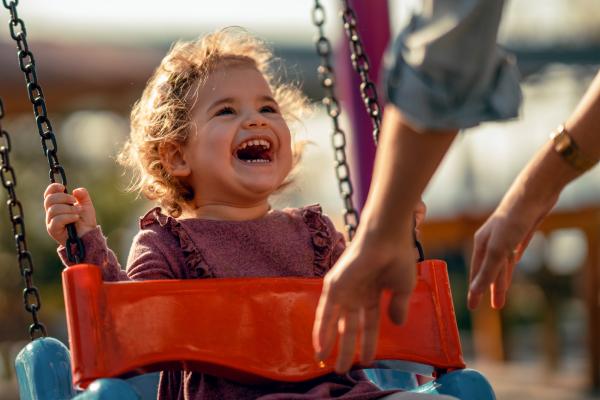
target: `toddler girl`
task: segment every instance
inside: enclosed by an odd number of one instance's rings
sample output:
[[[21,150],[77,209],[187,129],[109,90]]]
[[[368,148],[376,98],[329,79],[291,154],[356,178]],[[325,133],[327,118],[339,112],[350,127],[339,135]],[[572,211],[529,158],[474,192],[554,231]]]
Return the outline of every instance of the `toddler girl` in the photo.
[[[270,70],[271,53],[261,41],[238,29],[225,29],[197,41],[177,43],[170,51],[152,76],[131,115],[131,137],[118,159],[136,171],[135,187],[160,206],[149,211],[140,221],[140,230],[133,240],[126,271],[122,270],[96,222],[95,211],[87,191],[81,187],[68,195],[61,184],[52,184],[46,189],[44,205],[48,233],[60,244],[59,253],[63,262],[68,265],[64,247],[66,239],[65,224],[74,223],[86,249],[85,262],[101,266],[104,280],[185,279],[235,277],[322,277],[344,250],[344,239],[317,205],[279,211],[269,208],[269,196],[284,185],[299,154],[293,145],[287,121],[297,119],[306,106],[305,98],[296,87],[277,85]],[[330,398],[375,399],[385,395],[360,374],[338,376],[332,375],[306,382],[251,386],[192,371],[162,371],[159,385],[159,399],[326,399]]]

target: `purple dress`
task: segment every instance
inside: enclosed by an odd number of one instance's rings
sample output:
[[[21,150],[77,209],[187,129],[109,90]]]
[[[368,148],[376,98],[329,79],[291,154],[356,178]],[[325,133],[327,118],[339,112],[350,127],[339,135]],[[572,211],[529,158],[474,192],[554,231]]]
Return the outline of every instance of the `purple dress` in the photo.
[[[104,281],[126,280],[222,278],[243,277],[322,277],[333,265],[345,248],[344,238],[334,227],[330,219],[323,215],[320,206],[313,205],[302,208],[270,212],[262,218],[246,221],[223,221],[196,219],[176,219],[162,213],[158,207],[150,211],[140,220],[140,231],[134,239],[129,256],[126,272],[122,270],[99,228],[85,234],[82,239],[86,248],[86,262],[102,266]],[[261,386],[241,384],[233,381],[192,371],[163,371],[160,378],[158,399],[211,399],[228,400],[259,399],[264,400],[287,399],[300,399],[304,400],[331,399],[363,400],[380,398],[395,391],[381,391],[359,372],[342,375],[331,374],[320,378],[300,383],[278,383]],[[65,248],[58,248],[61,259],[66,263]]]

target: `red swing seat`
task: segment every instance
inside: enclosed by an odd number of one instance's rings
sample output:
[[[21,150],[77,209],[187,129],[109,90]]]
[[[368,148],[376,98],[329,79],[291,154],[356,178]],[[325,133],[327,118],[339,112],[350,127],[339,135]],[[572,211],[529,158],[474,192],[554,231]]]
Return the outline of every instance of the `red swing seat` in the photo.
[[[100,269],[95,265],[81,264],[63,270],[63,281],[74,385],[82,389],[98,378],[122,377],[169,368],[196,370],[244,382],[285,381],[304,381],[333,371],[334,355],[322,365],[315,362],[311,342],[311,330],[322,283],[321,279],[299,278],[277,278],[174,280],[124,282],[102,282]],[[402,326],[395,326],[383,312],[376,358],[406,360],[430,365],[443,370],[461,369],[465,367],[462,355],[445,262],[437,260],[427,260],[418,264],[418,277],[416,289],[411,299],[408,321]],[[389,296],[384,296],[383,302],[389,302]]]

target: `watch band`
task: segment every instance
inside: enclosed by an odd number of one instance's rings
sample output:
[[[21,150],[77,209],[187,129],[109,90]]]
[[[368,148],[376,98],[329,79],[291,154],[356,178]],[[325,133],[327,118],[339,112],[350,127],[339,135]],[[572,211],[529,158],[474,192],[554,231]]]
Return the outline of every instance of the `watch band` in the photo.
[[[564,125],[561,124],[551,135],[553,141],[554,149],[566,162],[578,171],[584,172],[593,167],[598,162],[589,158],[582,154],[577,144],[569,134]]]

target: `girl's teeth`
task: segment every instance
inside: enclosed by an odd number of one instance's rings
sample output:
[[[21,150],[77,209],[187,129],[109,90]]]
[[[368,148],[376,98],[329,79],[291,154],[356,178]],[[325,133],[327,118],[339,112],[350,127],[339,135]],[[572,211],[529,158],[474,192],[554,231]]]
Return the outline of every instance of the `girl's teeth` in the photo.
[[[243,149],[251,145],[258,146],[262,145],[268,149],[270,149],[270,143],[267,141],[262,139],[259,139],[255,140],[250,140],[243,143],[239,146],[239,149]]]
[[[261,159],[256,159],[252,160],[247,160],[244,162],[251,163],[267,163],[271,162],[269,160]]]

